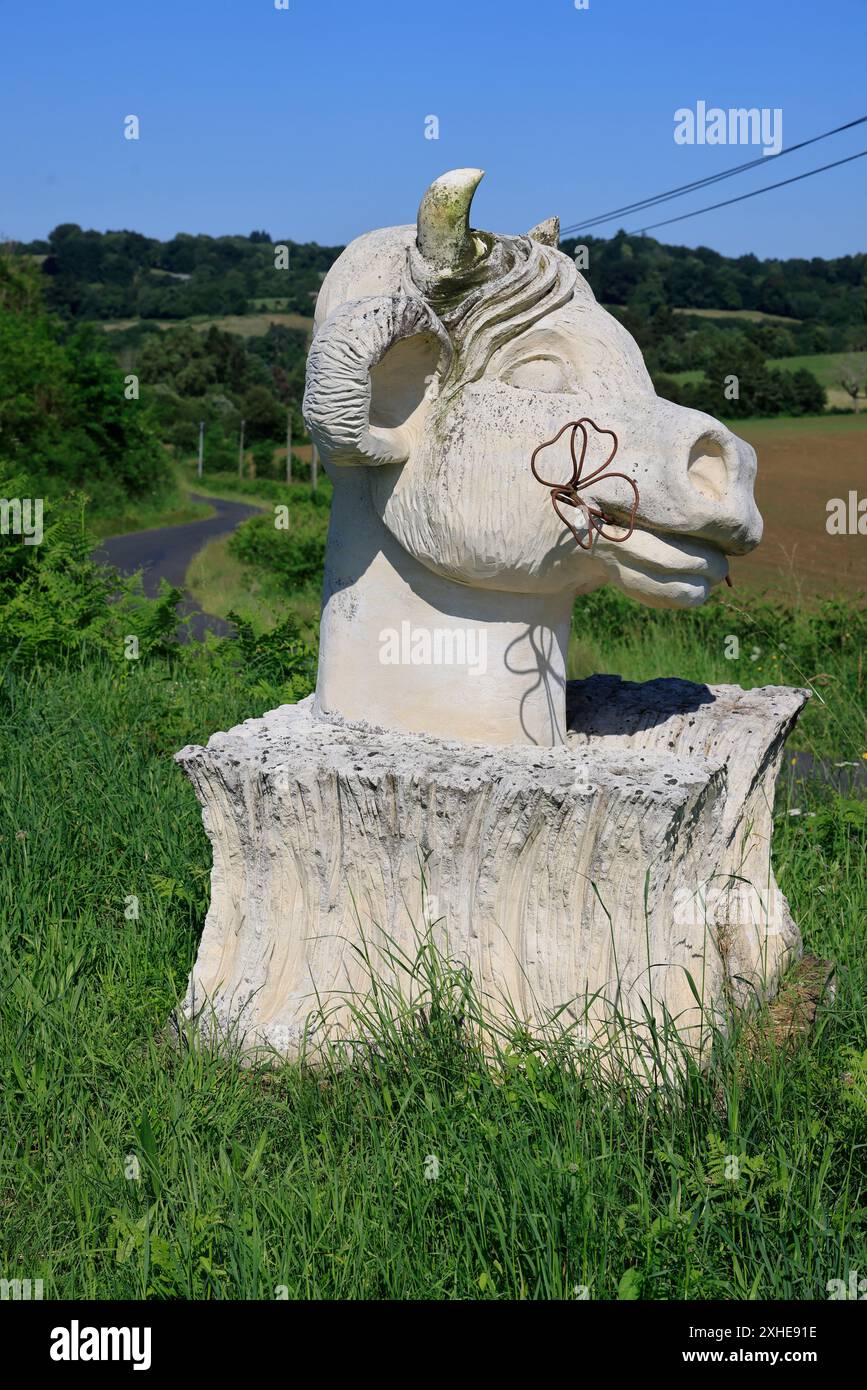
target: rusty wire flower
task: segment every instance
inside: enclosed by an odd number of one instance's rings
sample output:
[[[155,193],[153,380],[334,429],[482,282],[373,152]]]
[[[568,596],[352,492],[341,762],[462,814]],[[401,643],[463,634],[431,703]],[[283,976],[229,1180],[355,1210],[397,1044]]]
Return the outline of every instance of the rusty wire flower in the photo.
[[[569,530],[580,547],[587,551],[591,550],[597,534],[612,542],[624,542],[633,534],[639,499],[639,491],[636,483],[623,472],[607,471],[619,447],[617,435],[611,430],[599,428],[588,416],[575,421],[566,423],[551,440],[545,441],[534,450],[529,464],[536,480],[549,489],[553,508],[558,517]],[[579,485],[583,488],[604,478],[621,478],[631,487],[634,497],[627,529],[623,535],[612,535],[605,532],[604,527],[618,525],[616,521],[579,495]],[[572,463],[572,476],[566,483],[555,483],[541,477],[536,468],[536,456],[544,449],[557,443],[566,430],[571,430],[569,444]],[[604,462],[592,472],[583,477],[583,469],[588,447],[589,437],[585,425],[590,425],[599,434],[608,434],[613,441],[613,447]],[[586,543],[561,509],[561,505],[580,509],[584,515],[588,533]],[[576,457],[576,434],[580,430],[582,437],[580,457]]]

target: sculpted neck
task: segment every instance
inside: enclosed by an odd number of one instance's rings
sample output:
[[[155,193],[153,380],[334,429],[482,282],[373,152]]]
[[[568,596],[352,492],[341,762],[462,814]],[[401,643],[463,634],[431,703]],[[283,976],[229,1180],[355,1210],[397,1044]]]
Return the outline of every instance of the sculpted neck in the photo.
[[[472,588],[441,579],[409,556],[371,510],[365,479],[354,472],[340,478],[334,494],[327,549],[316,700],[317,711],[388,728],[472,742],[550,746],[565,740],[565,674],[572,605],[571,593],[533,595]]]

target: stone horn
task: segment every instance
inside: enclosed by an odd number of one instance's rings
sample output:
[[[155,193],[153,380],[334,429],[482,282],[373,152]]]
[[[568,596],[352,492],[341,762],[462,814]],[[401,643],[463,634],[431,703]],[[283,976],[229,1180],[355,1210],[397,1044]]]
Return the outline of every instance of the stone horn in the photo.
[[[485,243],[470,230],[469,213],[474,193],[484,175],[483,169],[466,168],[447,172],[432,183],[422,198],[417,217],[417,250],[432,272],[439,273],[454,273],[469,269],[487,250]]]

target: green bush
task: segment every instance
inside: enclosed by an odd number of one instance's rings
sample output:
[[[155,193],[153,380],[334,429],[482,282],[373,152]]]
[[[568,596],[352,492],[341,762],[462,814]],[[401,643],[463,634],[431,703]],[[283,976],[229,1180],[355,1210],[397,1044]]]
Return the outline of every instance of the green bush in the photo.
[[[12,669],[49,666],[102,653],[124,661],[125,636],[136,635],[140,657],[152,653],[167,654],[173,647],[173,636],[179,621],[176,611],[181,592],[165,584],[158,599],[145,598],[138,578],[120,578],[109,568],[95,564],[91,557],[93,539],[86,525],[86,502],[81,496],[59,501],[45,500],[42,542],[28,546],[21,537],[7,535],[0,546],[0,663]],[[23,477],[0,478],[2,496],[22,496],[32,488]]]
[[[253,698],[267,707],[302,698],[314,689],[317,660],[317,648],[302,639],[297,621],[291,614],[273,630],[260,634],[236,614],[229,614],[238,629],[237,638],[210,638],[206,644],[182,643],[184,621],[177,613],[181,592],[165,583],[156,599],[144,596],[139,575],[121,579],[111,568],[95,564],[91,556],[93,540],[87,529],[85,499],[76,496],[63,501],[46,503],[41,544],[28,546],[18,536],[6,536],[0,546],[0,682],[55,669],[85,669],[94,664],[113,670],[117,679],[128,681],[144,668],[163,661],[183,684],[194,689],[200,681],[241,682]],[[5,495],[18,495],[23,482],[19,477],[0,482]],[[130,653],[129,636],[137,638],[134,655]]]
[[[230,553],[253,568],[266,571],[284,592],[292,593],[311,583],[320,583],[323,571],[327,528],[327,511],[310,498],[304,503],[297,496],[291,501],[288,528],[282,529],[275,525],[275,517],[270,515],[254,517],[243,523],[234,533],[229,542]]]
[[[169,459],[157,436],[145,401],[126,399],[124,373],[100,342],[95,330],[85,325],[70,333],[59,320],[45,312],[38,273],[29,263],[0,254],[0,466],[7,472],[27,474],[33,495],[59,497],[71,489],[86,489],[96,510],[113,510],[128,499],[155,499],[172,487],[173,477]]]
[[[850,798],[839,797],[826,804],[816,813],[812,830],[813,837],[828,862],[839,861],[849,849],[863,857],[867,856],[867,802]]]
[[[302,639],[298,619],[291,613],[279,624],[269,631],[257,633],[251,624],[234,612],[230,612],[227,617],[237,627],[237,652],[238,662],[251,686],[258,687],[262,682],[281,687],[286,700],[294,702],[312,693],[315,686],[317,665],[317,650]]]

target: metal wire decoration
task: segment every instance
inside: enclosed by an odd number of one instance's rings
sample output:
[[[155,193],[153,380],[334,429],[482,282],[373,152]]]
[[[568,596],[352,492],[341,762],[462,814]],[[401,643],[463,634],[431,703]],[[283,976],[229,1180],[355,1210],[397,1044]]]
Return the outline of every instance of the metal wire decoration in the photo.
[[[624,542],[633,534],[639,501],[639,491],[635,481],[620,471],[607,471],[617,452],[619,445],[617,436],[612,430],[599,428],[588,416],[575,421],[566,423],[551,440],[545,441],[534,450],[530,462],[532,472],[537,481],[549,489],[554,511],[583,550],[590,551],[597,535],[613,542]],[[603,527],[619,525],[599,508],[584,500],[579,493],[579,485],[583,488],[604,478],[621,478],[631,487],[634,498],[626,531],[620,535],[607,534]],[[567,483],[555,483],[541,477],[536,467],[536,456],[544,449],[557,443],[566,430],[571,430],[569,442],[572,465],[572,477]],[[610,453],[601,465],[585,476],[583,470],[589,439],[586,425],[590,425],[599,434],[609,435],[613,442]],[[575,527],[563,513],[561,505],[581,509],[588,529],[586,543]],[[576,437],[579,430],[582,436],[580,457],[576,456]]]

